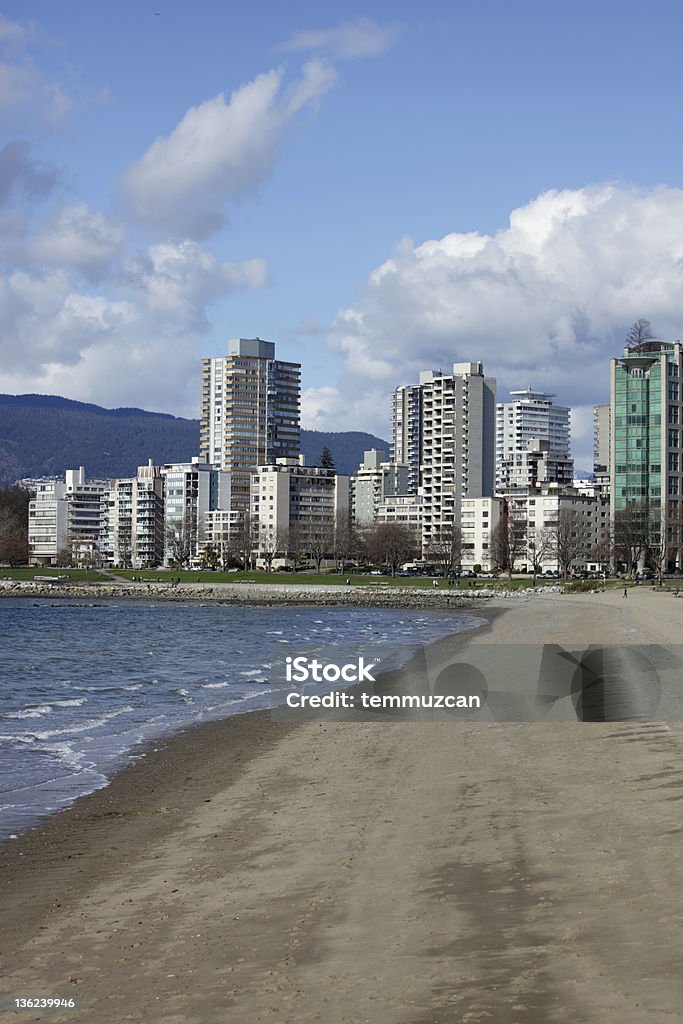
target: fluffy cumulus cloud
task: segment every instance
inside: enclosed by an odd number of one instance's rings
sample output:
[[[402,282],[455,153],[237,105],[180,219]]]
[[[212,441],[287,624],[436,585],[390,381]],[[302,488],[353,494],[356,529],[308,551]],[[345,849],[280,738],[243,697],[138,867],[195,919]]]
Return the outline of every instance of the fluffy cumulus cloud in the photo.
[[[277,48],[281,51],[313,51],[324,52],[340,59],[351,59],[377,56],[387,51],[397,39],[400,31],[397,26],[384,26],[370,19],[361,17],[343,22],[339,26],[323,29],[309,29],[296,31]]]
[[[6,210],[0,221],[0,383],[1,391],[54,393],[107,404],[137,404],[150,408],[196,413],[195,377],[198,369],[193,337],[208,328],[207,307],[236,290],[264,287],[268,278],[263,260],[221,261],[194,242],[156,244],[143,252],[133,252],[122,228],[83,203],[60,208],[40,224],[31,223],[15,209]]]
[[[208,327],[206,316],[207,305],[237,289],[264,288],[268,279],[264,260],[256,259],[239,262],[218,261],[213,254],[190,240],[180,243],[166,242],[151,246],[146,254],[134,256],[126,265],[123,280],[136,295],[148,311],[181,331],[204,330]]]
[[[416,380],[420,369],[447,367],[454,361],[484,360],[485,372],[499,379],[499,392],[528,384],[554,391],[565,403],[585,406],[609,399],[609,358],[621,351],[627,326],[641,316],[651,320],[658,336],[666,340],[680,336],[683,329],[683,190],[664,187],[646,191],[609,184],[574,190],[546,192],[511,214],[508,226],[495,234],[453,233],[416,245],[404,239],[391,257],[371,274],[359,304],[339,311],[327,343],[343,356],[346,372],[341,388],[357,402],[359,393],[375,394],[380,383],[385,393],[384,425],[389,419],[389,393],[394,386]],[[340,422],[330,395],[328,416],[318,409],[317,420],[331,427]],[[382,429],[378,415],[368,425]]]
[[[313,60],[304,65],[300,77],[286,88],[284,81],[284,68],[278,68],[260,75],[234,92],[228,100],[221,94],[187,111],[170,135],[158,138],[124,176],[123,188],[126,205],[131,217],[169,235],[201,239],[224,225],[226,204],[252,193],[270,173],[277,158],[284,134],[298,113],[305,107],[314,107],[337,78],[334,69],[323,60]]]

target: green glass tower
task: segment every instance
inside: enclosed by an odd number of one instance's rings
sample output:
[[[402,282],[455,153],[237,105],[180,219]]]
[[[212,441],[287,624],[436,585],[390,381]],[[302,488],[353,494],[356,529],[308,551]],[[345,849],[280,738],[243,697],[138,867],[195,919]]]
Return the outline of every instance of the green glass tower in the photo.
[[[683,386],[681,342],[648,341],[625,350],[623,356],[611,361],[611,411],[612,437],[610,460],[612,519],[630,507],[642,512],[655,525],[651,543],[661,548],[660,559],[669,568],[680,567],[681,528],[682,460],[681,434],[683,427],[680,390]]]

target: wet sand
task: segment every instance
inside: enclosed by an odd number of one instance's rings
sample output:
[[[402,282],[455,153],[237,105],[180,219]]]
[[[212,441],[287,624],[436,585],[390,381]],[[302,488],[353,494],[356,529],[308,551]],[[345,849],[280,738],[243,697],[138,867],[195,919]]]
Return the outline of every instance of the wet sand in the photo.
[[[73,1010],[21,1010],[13,1020],[202,1023],[212,1021],[348,1024],[519,1024],[681,1021],[683,918],[677,897],[683,883],[683,725],[659,723],[340,722],[321,718],[293,727],[263,712],[190,730],[70,809],[0,850],[2,882],[2,991],[5,996],[75,997],[81,1006]],[[511,602],[469,643],[678,643],[683,633],[683,601],[639,587],[625,601],[619,593],[550,596]],[[440,643],[438,654],[446,660],[461,640]]]

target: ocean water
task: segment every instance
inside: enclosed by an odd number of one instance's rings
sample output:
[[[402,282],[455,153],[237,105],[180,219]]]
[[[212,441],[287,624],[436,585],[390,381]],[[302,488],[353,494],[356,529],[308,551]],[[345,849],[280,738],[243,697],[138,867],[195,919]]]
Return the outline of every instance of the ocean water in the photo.
[[[385,670],[405,662],[419,646],[481,624],[483,620],[449,612],[421,612],[390,609],[275,607],[265,608],[173,603],[109,602],[98,605],[18,599],[0,601],[0,841],[10,838],[45,815],[64,808],[80,795],[106,785],[111,774],[140,755],[139,744],[197,722],[225,717],[281,704],[287,688],[272,678],[270,665],[286,651],[292,655],[346,657],[364,653],[381,658]]]

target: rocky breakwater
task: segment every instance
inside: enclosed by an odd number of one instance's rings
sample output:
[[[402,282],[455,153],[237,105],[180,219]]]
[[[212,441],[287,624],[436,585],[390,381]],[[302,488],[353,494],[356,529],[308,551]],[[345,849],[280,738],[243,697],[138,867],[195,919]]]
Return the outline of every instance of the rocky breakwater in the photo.
[[[102,600],[159,600],[179,602],[191,601],[247,605],[289,604],[294,605],[424,608],[475,608],[493,598],[520,599],[551,593],[561,593],[563,588],[557,585],[511,590],[490,588],[458,590],[444,586],[433,588],[414,588],[393,586],[386,584],[360,585],[318,585],[302,583],[278,584],[244,582],[225,584],[195,583],[176,584],[151,582],[133,582],[78,584],[0,580],[0,597],[69,600],[87,603],[95,603]]]

